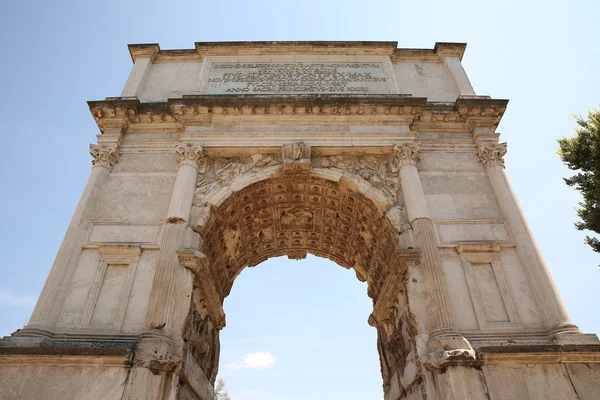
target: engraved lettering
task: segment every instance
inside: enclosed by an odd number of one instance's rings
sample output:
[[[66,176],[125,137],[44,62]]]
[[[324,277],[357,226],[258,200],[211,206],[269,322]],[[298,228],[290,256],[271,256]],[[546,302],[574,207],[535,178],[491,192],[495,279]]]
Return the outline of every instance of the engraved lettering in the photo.
[[[280,93],[284,94],[321,93],[359,94],[374,93],[389,93],[387,81],[381,63],[337,62],[269,62],[267,63],[214,63],[208,81],[207,93],[211,94],[226,93],[242,93],[253,94]]]

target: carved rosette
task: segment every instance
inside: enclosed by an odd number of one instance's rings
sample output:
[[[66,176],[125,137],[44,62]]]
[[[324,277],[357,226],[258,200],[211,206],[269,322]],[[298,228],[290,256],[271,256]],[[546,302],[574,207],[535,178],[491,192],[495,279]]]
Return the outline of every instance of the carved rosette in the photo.
[[[420,147],[418,143],[412,142],[401,142],[403,143],[398,143],[393,146],[392,153],[390,156],[389,163],[390,171],[394,173],[398,172],[403,166],[408,165],[412,165],[417,166],[419,159],[419,153]]]
[[[178,158],[179,166],[188,165],[198,169],[199,172],[203,172],[204,162],[204,155],[203,146],[191,143],[178,143],[176,146],[176,154]]]
[[[93,158],[92,163],[94,167],[104,167],[111,171],[114,164],[118,163],[119,151],[119,145],[117,144],[110,146],[106,144],[101,144],[97,145],[93,144],[90,144],[90,154]]]
[[[479,143],[478,148],[476,154],[480,162],[482,162],[486,168],[490,168],[494,166],[499,166],[504,167],[504,157],[507,151],[507,143],[506,142],[502,143]]]

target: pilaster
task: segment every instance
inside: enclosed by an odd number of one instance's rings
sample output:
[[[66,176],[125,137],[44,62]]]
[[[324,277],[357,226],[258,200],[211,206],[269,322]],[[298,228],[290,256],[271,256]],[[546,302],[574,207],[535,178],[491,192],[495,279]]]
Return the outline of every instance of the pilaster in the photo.
[[[90,145],[90,153],[92,157],[92,170],[87,183],[49,274],[28,324],[23,333],[44,331],[52,332],[60,315],[64,301],[67,295],[70,283],[79,261],[82,247],[88,240],[98,200],[109,178],[113,165],[118,162],[120,145],[122,140],[122,129],[107,129],[107,137],[99,138],[102,143]]]
[[[493,190],[495,194],[505,219],[507,227],[515,243],[518,254],[533,290],[539,309],[543,316],[545,327],[551,335],[568,332],[578,333],[579,329],[572,323],[556,287],[543,257],[505,170],[504,157],[507,151],[507,144],[478,140],[476,154],[479,160],[485,167]]]

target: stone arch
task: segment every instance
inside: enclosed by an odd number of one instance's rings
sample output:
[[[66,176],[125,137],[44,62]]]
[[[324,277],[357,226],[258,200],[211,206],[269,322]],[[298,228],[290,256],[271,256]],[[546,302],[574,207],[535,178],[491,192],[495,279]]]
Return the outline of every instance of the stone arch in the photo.
[[[253,267],[271,257],[287,255],[290,259],[304,259],[308,253],[329,259],[345,268],[354,270],[358,279],[367,283],[367,293],[373,302],[373,310],[368,323],[377,328],[378,349],[385,392],[389,391],[395,376],[404,372],[407,356],[416,354],[415,344],[416,324],[409,307],[407,285],[408,265],[418,263],[418,252],[404,247],[399,236],[407,227],[402,214],[401,193],[391,196],[358,174],[337,168],[291,168],[275,165],[256,171],[248,171],[231,179],[225,187],[214,180],[205,196],[197,193],[191,224],[200,237],[198,248],[206,257],[206,271],[210,276],[220,305],[229,294],[236,278],[245,267]],[[208,378],[213,381],[216,375],[219,347],[214,335],[206,333],[202,350],[195,353],[204,359],[198,363],[203,365]],[[201,287],[196,287],[188,318],[188,326],[208,326],[195,317],[204,314],[207,318],[210,311]],[[214,330],[219,331],[218,323],[213,323]],[[202,177],[199,188],[207,178]]]

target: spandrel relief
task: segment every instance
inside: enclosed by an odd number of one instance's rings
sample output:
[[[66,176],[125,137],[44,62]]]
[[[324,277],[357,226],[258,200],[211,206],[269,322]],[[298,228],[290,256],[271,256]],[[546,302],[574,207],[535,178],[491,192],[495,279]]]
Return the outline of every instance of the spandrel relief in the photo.
[[[313,167],[318,168],[337,168],[347,172],[355,174],[373,185],[396,203],[399,201],[398,193],[400,188],[397,176],[392,176],[388,171],[388,157],[383,155],[346,156],[338,155],[333,156],[319,157],[313,158]]]
[[[222,188],[230,185],[232,180],[243,174],[265,168],[276,166],[281,164],[280,157],[274,154],[262,154],[258,153],[247,157],[218,157],[208,159],[205,173],[198,175],[194,200],[194,206],[201,206],[205,203],[207,195]]]

